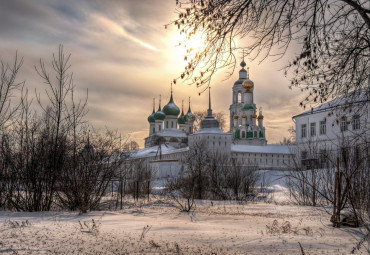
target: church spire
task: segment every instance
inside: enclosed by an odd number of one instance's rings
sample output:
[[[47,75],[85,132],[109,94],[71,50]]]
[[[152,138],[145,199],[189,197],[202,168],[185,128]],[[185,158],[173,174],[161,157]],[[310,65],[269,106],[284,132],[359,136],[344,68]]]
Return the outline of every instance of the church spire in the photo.
[[[161,95],[159,95],[159,104],[158,111],[161,111]]]
[[[245,55],[244,50],[243,48],[243,58],[241,64],[240,62],[240,66],[243,68],[239,71],[239,79],[246,79],[247,77],[247,71],[245,69],[246,64],[244,59]]]
[[[153,98],[153,113],[155,113],[155,98]]]
[[[207,114],[208,112],[207,117],[212,117],[212,113],[211,102],[211,91],[210,93],[211,87],[209,87],[209,108]]]
[[[170,102],[173,102],[173,84],[171,81],[170,89],[171,87],[170,92],[171,94],[170,98]]]
[[[191,113],[191,108],[190,95],[189,97],[189,102],[188,113]]]

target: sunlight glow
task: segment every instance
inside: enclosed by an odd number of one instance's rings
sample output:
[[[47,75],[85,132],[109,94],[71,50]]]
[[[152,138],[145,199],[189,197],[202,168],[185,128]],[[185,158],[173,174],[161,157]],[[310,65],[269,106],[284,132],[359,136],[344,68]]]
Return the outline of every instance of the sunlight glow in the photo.
[[[205,46],[206,42],[205,37],[200,34],[196,34],[194,35],[189,39],[186,38],[185,34],[180,34],[177,30],[175,34],[173,37],[173,43],[175,50],[175,54],[176,58],[180,59],[184,62],[181,63],[188,62],[185,58],[186,55],[188,60],[192,57],[198,52],[203,50]],[[188,52],[186,51],[190,49],[192,49]]]
[[[137,43],[142,46],[153,51],[157,51],[159,50],[155,47],[149,44],[130,34],[126,31],[124,30],[122,26],[111,20],[106,17],[99,15],[95,15],[92,17],[99,21],[97,22],[103,26],[112,33],[126,38],[132,41]]]

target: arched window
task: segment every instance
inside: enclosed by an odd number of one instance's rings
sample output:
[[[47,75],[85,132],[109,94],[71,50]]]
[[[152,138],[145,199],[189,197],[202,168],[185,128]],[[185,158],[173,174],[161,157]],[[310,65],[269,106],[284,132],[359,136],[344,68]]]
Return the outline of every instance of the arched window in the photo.
[[[237,103],[241,103],[242,101],[242,97],[241,92],[238,92],[237,97]]]

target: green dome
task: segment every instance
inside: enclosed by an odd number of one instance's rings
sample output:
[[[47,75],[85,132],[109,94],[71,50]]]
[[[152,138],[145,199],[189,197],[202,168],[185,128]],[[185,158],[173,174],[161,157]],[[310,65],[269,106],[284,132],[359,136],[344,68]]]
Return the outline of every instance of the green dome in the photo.
[[[152,114],[148,116],[148,122],[150,123],[154,123],[155,122],[155,118],[154,117],[155,113],[154,108]]]
[[[165,107],[164,105],[163,112],[166,114],[164,115],[178,116],[180,114],[180,110],[178,106],[174,103],[173,98],[171,93],[171,95],[170,100],[168,104]]]
[[[162,111],[160,105],[158,109],[158,110],[154,115],[154,119],[157,120],[164,120],[166,116],[164,112]]]
[[[245,104],[243,108],[241,109],[244,110],[254,110],[255,109],[253,105],[249,104]]]
[[[186,120],[186,115],[185,117],[183,110],[181,114],[181,115],[178,119],[178,121],[177,119],[178,124],[185,124]]]

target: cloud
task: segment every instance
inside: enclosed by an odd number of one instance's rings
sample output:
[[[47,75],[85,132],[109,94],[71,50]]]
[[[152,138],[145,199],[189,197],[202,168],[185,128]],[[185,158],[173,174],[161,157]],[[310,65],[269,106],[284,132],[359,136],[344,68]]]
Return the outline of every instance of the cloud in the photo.
[[[136,37],[130,34],[121,26],[117,23],[104,16],[97,14],[93,14],[92,17],[95,20],[112,33],[116,35],[121,36],[132,41],[137,43],[142,46],[150,50],[155,51],[159,51],[157,48],[152,45],[147,43]]]

